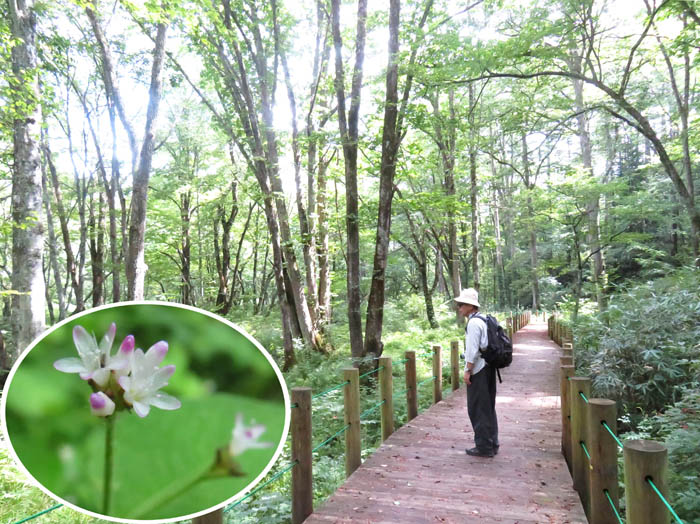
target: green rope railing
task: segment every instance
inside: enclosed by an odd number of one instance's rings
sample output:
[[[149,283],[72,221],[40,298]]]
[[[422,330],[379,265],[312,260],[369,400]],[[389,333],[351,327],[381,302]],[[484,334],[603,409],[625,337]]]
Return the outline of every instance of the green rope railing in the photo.
[[[684,524],[668,502],[655,485],[651,477],[647,477],[646,480],[656,493],[674,518],[678,524]],[[624,522],[620,516],[613,502],[608,490],[603,490],[617,519],[619,524],[624,524]],[[606,421],[601,421],[602,425],[616,442],[619,448],[623,448],[624,446],[622,442],[615,434],[609,426]],[[584,451],[590,463],[591,457],[583,440],[580,444]],[[579,390],[579,394],[586,403],[590,403],[585,394]],[[571,377],[566,376],[567,381],[571,381]],[[569,415],[567,418],[572,419]]]
[[[591,457],[589,451],[588,451],[584,441],[580,441],[580,444],[590,463],[591,460]]]
[[[370,408],[361,413],[359,417],[361,419],[367,414],[376,409],[386,402],[386,400],[382,400],[381,402]]]
[[[618,446],[622,449],[623,448],[623,444],[620,440],[614,433],[605,421],[600,422],[606,429],[612,437],[616,442]]]
[[[665,498],[655,485],[651,477],[646,477],[646,482],[650,485],[661,500],[672,515],[679,524],[684,524],[682,520],[678,516]]]
[[[382,369],[384,369],[384,366],[379,366],[379,367],[375,369],[365,373],[359,376],[359,378],[362,378],[371,374],[376,373]]]
[[[258,486],[239,500],[234,503],[226,508],[223,512],[226,512],[232,509],[254,494],[256,493],[290,470],[299,463],[297,459],[291,463],[284,469],[277,473],[271,478],[269,480]]]
[[[624,522],[620,516],[618,511],[607,489],[602,490],[606,496],[609,503],[614,513],[617,518],[619,524],[624,524]]]
[[[345,385],[350,384],[349,380],[341,384],[332,387],[315,395],[311,396],[312,400],[318,398],[338,389],[342,389]]]
[[[430,382],[436,380],[437,377],[434,377],[434,376],[422,381],[417,384],[417,387],[425,383]]]
[[[396,396],[398,396],[402,395],[407,392],[411,389],[414,389],[411,387],[409,387],[395,393]]]
[[[54,506],[53,506],[23,519],[16,522],[14,523],[17,524],[21,524],[25,522],[27,522],[47,513],[59,508],[63,506],[63,504],[58,504]]]
[[[408,358],[404,358],[406,359],[398,360],[395,362],[398,364],[404,363],[409,361],[409,359]]]
[[[312,449],[312,453],[323,447],[328,444],[328,443],[347,430],[350,426],[350,424],[347,424],[347,425],[337,432],[328,438],[323,442]]]

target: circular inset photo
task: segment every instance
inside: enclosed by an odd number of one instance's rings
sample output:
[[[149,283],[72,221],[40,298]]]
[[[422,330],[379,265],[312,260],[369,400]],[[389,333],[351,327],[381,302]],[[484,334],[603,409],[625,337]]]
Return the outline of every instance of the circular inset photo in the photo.
[[[208,312],[177,304],[146,302],[117,304],[94,309],[61,322],[34,342],[23,354],[10,372],[2,404],[3,427],[15,457],[47,493],[80,511],[117,521],[174,521],[204,513],[231,502],[262,479],[281,452],[289,426],[289,398],[280,370],[268,353],[256,341],[235,325]]]

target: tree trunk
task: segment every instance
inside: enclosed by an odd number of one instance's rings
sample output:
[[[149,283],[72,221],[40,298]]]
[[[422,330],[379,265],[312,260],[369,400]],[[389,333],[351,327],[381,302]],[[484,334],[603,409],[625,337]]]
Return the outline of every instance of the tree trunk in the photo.
[[[492,194],[492,213],[494,229],[495,243],[495,259],[496,265],[494,269],[494,287],[498,297],[497,304],[499,308],[503,308],[505,304],[503,300],[505,283],[505,271],[503,259],[500,218],[500,213],[497,190],[493,187]],[[496,181],[496,175],[495,164],[492,158],[491,163],[492,175]]]
[[[93,284],[92,301],[93,308],[104,303],[104,237],[103,208],[104,200],[101,190],[99,194],[99,206],[97,224],[95,223],[94,202],[94,196],[90,190],[90,201],[88,227],[90,235],[90,252],[92,264],[92,280]],[[82,105],[85,118],[87,122],[97,157],[97,169],[99,176],[105,187],[105,192],[109,194],[109,187],[105,165],[100,143],[92,121],[92,112],[88,107],[84,94],[79,90],[74,80],[70,78],[71,86],[76,93]],[[89,188],[81,189],[80,179],[76,175],[76,191],[84,193],[78,200],[81,211],[85,206],[85,199]],[[84,228],[81,227],[81,257],[84,250]],[[81,282],[79,294],[82,298],[82,263],[80,269]],[[81,214],[81,226],[84,222],[84,210]],[[92,176],[88,185],[92,186]],[[48,144],[45,149],[48,153]],[[67,113],[66,118],[70,118]],[[97,188],[99,181],[95,187]]]
[[[216,311],[222,315],[226,315],[230,308],[228,285],[231,255],[230,246],[230,232],[239,210],[237,196],[237,184],[232,181],[231,186],[232,204],[231,211],[226,217],[224,202],[217,204],[217,215],[214,221],[214,243],[215,257],[218,279],[218,288],[216,300]],[[219,244],[218,224],[220,223],[222,228],[221,244]],[[257,258],[257,249],[255,255]]]
[[[340,0],[332,0],[331,5],[333,38],[335,47],[335,85],[338,107],[338,121],[343,148],[345,175],[347,248],[346,262],[347,268],[347,290],[348,324],[352,357],[356,359],[364,356],[364,350],[362,334],[360,280],[359,205],[357,180],[358,126],[366,31],[367,7],[367,0],[358,0],[358,6],[355,57],[355,63],[353,71],[350,112],[346,113],[343,63],[342,58],[342,42],[340,30]]]
[[[476,101],[474,95],[474,86],[470,82],[469,87],[469,107],[470,113],[469,117],[470,131],[469,157],[470,175],[470,188],[471,222],[472,258],[473,287],[480,292],[479,244],[478,202],[478,196],[476,155],[477,155],[475,140],[476,136],[475,129],[475,120],[474,115],[476,111]]]
[[[33,0],[9,0],[10,28],[14,43],[12,50],[12,64],[13,76],[9,81],[15,86],[11,93],[17,108],[23,108],[14,115],[13,130],[12,209],[12,289],[18,293],[12,295],[11,326],[14,348],[8,352],[9,360],[6,365],[11,366],[25,347],[45,329],[45,286],[42,264],[44,233],[42,222],[42,189],[38,138],[42,122],[39,102],[36,42],[36,17]]]
[[[326,172],[329,159],[324,157],[325,139],[316,131],[325,125],[332,112],[328,111],[316,125],[313,117],[316,104],[326,109],[329,101],[319,93],[330,56],[330,39],[328,33],[328,18],[325,12],[325,6],[323,0],[317,0],[316,5],[317,30],[314,57],[313,76],[315,80],[310,87],[311,102],[308,109],[305,132],[308,144],[307,157],[307,178],[308,208],[312,212],[308,218],[310,241],[310,254],[314,252],[317,258],[318,280],[316,303],[317,322],[320,328],[329,323],[331,318],[330,303],[330,269],[328,255],[328,226],[325,222],[327,218],[327,187]],[[313,213],[315,209],[316,215],[315,219]],[[317,103],[319,96],[321,100]]]
[[[683,85],[679,87],[674,68],[669,55],[660,37],[656,36],[668,69],[670,81],[681,123],[680,141],[683,149],[683,159],[682,164],[685,175],[685,184],[687,188],[688,198],[687,206],[697,212],[695,205],[695,193],[690,144],[689,139],[689,116],[690,94],[690,78],[691,68],[690,57],[687,47],[683,50]],[[696,261],[696,265],[700,266],[700,220],[694,220],[691,212],[691,243]],[[683,23],[684,31],[687,27],[687,20],[683,15]]]
[[[390,0],[389,47],[389,62],[386,75],[386,94],[382,141],[382,152],[380,172],[379,204],[373,269],[366,320],[365,354],[371,354],[376,358],[382,354],[383,346],[381,339],[383,324],[383,312],[385,296],[385,277],[391,226],[391,210],[394,191],[394,178],[396,170],[396,161],[400,140],[397,128],[398,108],[398,65],[400,0]]]
[[[589,200],[586,205],[588,216],[588,233],[587,237],[589,248],[592,254],[591,261],[591,272],[599,310],[603,311],[607,305],[604,293],[605,285],[605,266],[603,254],[600,242],[600,225],[599,221],[600,203],[599,194]],[[592,151],[591,139],[588,127],[589,122],[588,113],[584,112],[583,84],[582,80],[572,79],[575,95],[576,109],[578,113],[577,119],[578,133],[582,157],[582,162],[584,170],[589,176],[593,177]],[[574,52],[571,61],[571,68],[574,73],[580,74],[582,58],[578,52]]]
[[[109,231],[110,257],[112,269],[112,302],[119,302],[121,298],[121,262],[123,259],[123,253],[124,245],[120,246],[118,238],[117,208],[116,207],[115,198],[120,182],[120,164],[117,152],[117,146],[118,142],[116,130],[116,119],[114,103],[108,97],[108,108],[112,141],[111,176],[111,183],[105,178],[103,182],[105,189],[109,214]],[[121,230],[125,227],[122,223]]]
[[[282,51],[281,56],[291,113],[292,133],[292,147],[297,207],[305,267],[306,294],[309,313],[312,324],[315,324],[318,317],[318,307],[316,301],[317,293],[315,240],[311,230],[311,225],[304,202],[301,180],[301,154],[299,140],[299,133],[297,125],[297,106],[286,57]],[[309,192],[313,193],[313,178],[309,176]]]
[[[60,270],[58,261],[57,244],[54,227],[52,210],[51,209],[51,201],[49,193],[48,182],[45,171],[45,164],[42,162],[42,179],[44,202],[47,220],[48,240],[50,263],[51,268],[54,274],[55,287],[59,310],[58,321],[63,320],[66,316],[66,309],[65,298]],[[45,131],[42,130],[42,136]]]
[[[261,28],[265,28],[263,21],[258,18],[256,8],[240,11],[232,10],[226,2],[218,15],[224,28],[231,33],[240,32],[245,46],[245,58],[238,43],[238,37],[230,38],[222,34],[214,33],[209,37],[216,49],[217,67],[223,68],[227,91],[221,94],[229,97],[242,125],[246,141],[239,140],[238,134],[229,127],[228,131],[255,175],[265,199],[265,210],[268,226],[276,230],[270,232],[273,239],[273,254],[280,306],[289,305],[289,310],[282,315],[292,314],[285,326],[299,325],[305,345],[313,349],[322,349],[323,345],[313,325],[296,260],[282,184],[279,176],[278,145],[273,121],[274,91],[277,70],[268,67],[268,52],[263,43]],[[290,344],[284,348],[289,355],[293,354],[293,348]],[[279,49],[275,48],[275,65],[279,57]],[[274,17],[276,12],[276,1],[271,3]],[[254,66],[254,74],[250,74],[249,60]],[[286,338],[291,345],[291,333],[285,333]],[[226,53],[227,49],[232,54],[233,62]],[[288,292],[293,301],[288,301],[285,296]],[[286,282],[282,271],[288,274]]]
[[[191,281],[191,241],[190,230],[192,209],[191,208],[191,200],[192,196],[190,192],[183,192],[180,196],[181,230],[180,260],[181,272],[181,300],[183,304],[190,305],[195,304],[192,282]]]
[[[236,281],[237,277],[241,285],[241,294],[244,294],[243,283],[242,277],[239,275],[242,271],[242,267],[241,263],[243,243],[245,239],[256,204],[250,202],[248,212],[244,226],[239,238],[235,259],[232,272],[232,279],[230,292],[225,308],[227,312],[230,310],[234,300],[236,289]]]
[[[138,169],[134,174],[129,231],[128,249],[125,264],[127,280],[127,295],[129,300],[143,300],[144,294],[146,267],[144,259],[146,218],[148,185],[155,142],[155,127],[159,109],[161,94],[161,72],[165,51],[165,40],[167,25],[160,22],[157,27],[156,45],[154,49],[146,123]]]
[[[433,106],[434,126],[435,136],[440,155],[444,179],[444,186],[445,194],[448,199],[454,199],[456,194],[454,175],[456,139],[455,127],[454,88],[448,90],[449,114],[448,125],[442,126],[443,119],[440,110],[440,95],[438,91],[431,100]],[[451,289],[453,298],[461,293],[460,258],[457,237],[457,226],[455,220],[455,214],[452,210],[447,214],[449,243],[446,255],[448,260]],[[464,325],[463,317],[455,312],[457,325]]]
[[[329,233],[327,204],[328,200],[327,191],[327,180],[326,173],[328,164],[320,160],[318,165],[317,192],[318,242],[319,277],[318,296],[318,300],[320,316],[320,321],[326,323],[330,323],[331,319],[331,285],[330,268],[329,245]]]
[[[56,209],[58,216],[63,242],[66,259],[66,267],[69,279],[75,296],[76,304],[75,312],[79,312],[85,310],[84,305],[81,278],[78,274],[78,266],[72,246],[69,227],[69,218],[64,208],[61,188],[56,168],[53,162],[52,155],[47,142],[44,142],[42,149],[44,154],[44,159],[50,173],[54,194]],[[78,195],[78,207],[82,206]],[[80,193],[80,186],[75,188]]]
[[[527,196],[526,205],[529,236],[529,242],[531,269],[532,308],[536,310],[540,310],[540,302],[538,276],[538,267],[537,244],[535,218],[531,194],[534,183],[530,179],[530,170],[526,134],[523,132],[521,136],[523,169],[525,186],[528,192]]]
[[[90,200],[88,225],[92,274],[92,306],[96,307],[104,303],[104,233],[103,212],[104,200],[101,190],[98,198],[97,212],[95,208],[94,195],[91,195]]]

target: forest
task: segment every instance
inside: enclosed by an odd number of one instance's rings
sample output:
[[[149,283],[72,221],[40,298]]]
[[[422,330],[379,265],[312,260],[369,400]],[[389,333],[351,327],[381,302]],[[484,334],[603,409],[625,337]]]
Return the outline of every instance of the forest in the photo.
[[[465,287],[477,289],[484,310],[498,315],[525,310],[557,312],[575,333],[574,345],[585,353],[576,370],[591,375],[595,394],[618,400],[624,433],[661,440],[668,446],[674,507],[685,522],[700,522],[700,416],[700,208],[698,204],[700,0],[387,0],[293,0],[113,0],[7,0],[0,3],[0,385],[24,349],[52,325],[94,307],[126,301],[164,301],[197,307],[229,319],[256,338],[280,366],[288,385],[329,386],[348,362],[367,370],[377,358],[459,337],[464,328],[451,300]],[[43,509],[51,502],[23,479],[0,446],[1,492],[24,494],[13,500],[13,518]],[[266,495],[245,505],[235,521],[288,522],[289,497]],[[324,454],[317,496],[321,501],[340,484],[344,473]],[[318,416],[333,415],[333,407],[321,404]],[[288,493],[282,481],[271,485],[275,493]]]

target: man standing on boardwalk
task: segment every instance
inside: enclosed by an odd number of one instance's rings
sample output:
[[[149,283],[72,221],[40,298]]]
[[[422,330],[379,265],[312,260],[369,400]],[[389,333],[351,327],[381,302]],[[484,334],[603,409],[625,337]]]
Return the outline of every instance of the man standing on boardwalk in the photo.
[[[472,288],[462,290],[460,295],[453,300],[457,303],[457,311],[468,320],[465,330],[465,363],[464,380],[467,387],[467,399],[468,413],[474,432],[475,447],[466,450],[467,455],[483,457],[492,457],[498,453],[499,444],[497,419],[495,410],[496,388],[496,369],[486,364],[479,350],[488,347],[488,335],[486,323],[478,314],[480,306],[478,300],[478,292]]]

